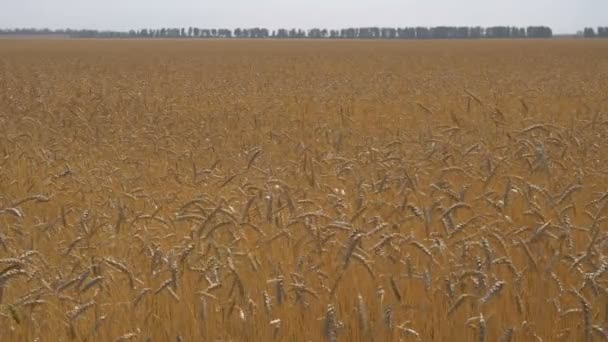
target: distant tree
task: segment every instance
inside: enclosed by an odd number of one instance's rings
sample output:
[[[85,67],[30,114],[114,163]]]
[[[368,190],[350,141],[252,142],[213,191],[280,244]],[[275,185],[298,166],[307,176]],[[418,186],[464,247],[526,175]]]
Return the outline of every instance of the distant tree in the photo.
[[[271,37],[276,38],[289,38],[296,39],[307,38],[322,39],[327,38],[340,39],[435,39],[522,38],[552,38],[552,29],[545,26],[532,26],[525,28],[502,26],[494,26],[486,28],[478,27],[437,26],[435,27],[406,27],[402,28],[382,27],[355,27],[330,30],[323,28],[313,28],[308,30],[296,29],[281,29],[269,31],[265,28],[258,27],[243,29],[238,27],[233,31],[228,29],[216,28],[203,29],[194,27],[179,28],[144,29],[124,31],[108,31],[64,29],[56,30],[28,28],[0,29],[0,34],[14,34],[18,35],[37,34],[61,34],[76,37],[89,37],[112,38],[120,37],[161,38],[184,38],[188,37],[197,38],[253,38],[258,39]],[[594,37],[608,38],[608,27],[598,27],[596,32],[594,28],[587,27],[579,35],[589,38]]]
[[[552,36],[552,31],[549,27],[541,26],[531,26],[527,28],[527,37],[530,38],[551,38]]]
[[[428,39],[432,38],[430,29],[425,27],[416,27],[416,39]]]
[[[517,27],[512,27],[510,33],[510,37],[513,38],[525,38],[526,36],[525,30],[523,30]]]
[[[436,39],[445,39],[449,38],[449,28],[445,26],[441,26],[437,27],[432,27],[430,30],[430,34],[431,38]]]
[[[372,38],[377,39],[382,37],[381,34],[381,29],[378,27],[374,27],[371,29],[372,33]]]
[[[288,30],[286,29],[279,29],[276,34],[276,38],[289,38],[290,34]]]
[[[406,28],[398,28],[397,31],[397,38],[402,39],[415,39],[416,37],[416,32],[415,28],[408,27]]]
[[[456,28],[456,38],[463,39],[469,38],[470,36],[470,31],[469,27],[460,27]]]
[[[584,29],[583,36],[586,38],[594,38],[596,37],[595,30],[593,28],[589,27],[588,27]]]
[[[357,38],[364,39],[368,39],[372,38],[372,36],[371,29],[369,28],[364,27],[358,29],[358,33]]]
[[[492,38],[496,39],[503,38],[509,38],[510,36],[511,31],[509,27],[503,26],[493,26],[495,27],[490,27],[486,28],[486,32],[485,33],[487,38]]]
[[[483,28],[478,26],[479,27],[474,27],[470,28],[470,30],[469,37],[472,38],[478,39],[483,37],[485,33]]]
[[[313,39],[318,39],[322,38],[321,34],[321,30],[317,28],[312,28],[314,29],[310,29],[307,34],[307,37]]]
[[[232,38],[232,31],[228,29],[220,29],[218,32],[220,38]]]
[[[394,39],[397,37],[397,33],[396,29],[392,28],[381,28],[380,30],[380,34],[382,39]]]

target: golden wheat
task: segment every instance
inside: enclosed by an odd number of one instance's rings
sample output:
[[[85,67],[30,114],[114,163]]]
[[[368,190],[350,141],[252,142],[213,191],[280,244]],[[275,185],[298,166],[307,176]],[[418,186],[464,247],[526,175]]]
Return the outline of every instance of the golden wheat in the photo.
[[[608,44],[600,41],[246,41],[97,41],[93,40],[0,41],[0,324],[0,341],[58,340],[135,341],[322,341],[454,341],[579,341],[605,340],[608,313],[608,212],[608,82]]]

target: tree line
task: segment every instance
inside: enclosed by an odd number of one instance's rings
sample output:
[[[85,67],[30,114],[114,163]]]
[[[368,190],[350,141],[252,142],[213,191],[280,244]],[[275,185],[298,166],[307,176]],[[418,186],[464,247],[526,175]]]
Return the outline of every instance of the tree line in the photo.
[[[554,35],[550,27],[542,26],[516,27],[505,26],[477,27],[436,26],[438,27],[414,27],[394,28],[368,27],[337,29],[327,29],[315,28],[306,30],[300,29],[285,29],[271,30],[263,28],[209,29],[195,27],[183,28],[163,28],[151,29],[147,28],[127,31],[111,31],[62,29],[58,30],[27,28],[0,30],[0,35],[63,35],[76,38],[219,38],[258,39],[270,38],[281,39],[418,39],[478,39],[487,38],[491,39],[506,38],[550,38]],[[604,37],[608,32],[607,28],[598,28],[598,35],[593,29],[585,30],[585,37]]]
[[[588,27],[584,29],[583,36],[586,38],[608,38],[608,27],[599,27],[598,26],[597,31],[590,27]]]

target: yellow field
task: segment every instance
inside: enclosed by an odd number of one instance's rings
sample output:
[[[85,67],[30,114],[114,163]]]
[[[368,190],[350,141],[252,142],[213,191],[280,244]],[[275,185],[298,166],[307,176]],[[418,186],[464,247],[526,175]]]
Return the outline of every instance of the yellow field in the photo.
[[[596,41],[232,41],[120,41],[2,40],[0,48],[0,341],[357,341],[608,341],[608,178],[608,42]]]

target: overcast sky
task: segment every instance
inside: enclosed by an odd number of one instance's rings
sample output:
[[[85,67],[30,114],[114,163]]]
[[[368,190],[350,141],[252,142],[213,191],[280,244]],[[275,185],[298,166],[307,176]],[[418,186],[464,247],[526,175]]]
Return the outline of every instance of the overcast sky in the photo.
[[[338,28],[353,26],[414,26],[461,25],[474,26],[509,25],[522,26],[543,24],[552,27],[556,33],[573,33],[587,26],[608,26],[608,0],[382,0],[260,0],[256,1],[236,0],[77,0],[0,0],[0,28],[28,27],[113,29],[118,30],[165,27],[221,27],[228,28],[261,26],[273,29],[281,27],[311,28],[315,27]]]

